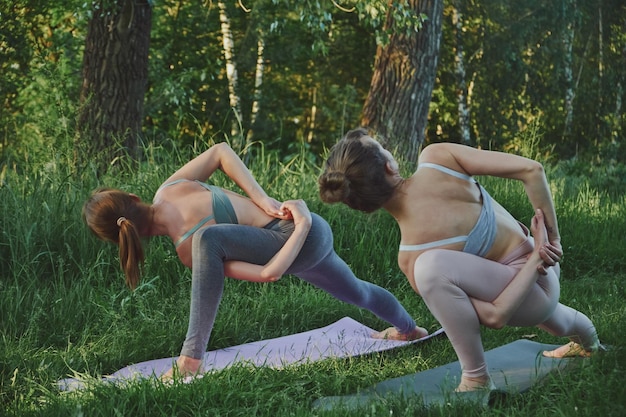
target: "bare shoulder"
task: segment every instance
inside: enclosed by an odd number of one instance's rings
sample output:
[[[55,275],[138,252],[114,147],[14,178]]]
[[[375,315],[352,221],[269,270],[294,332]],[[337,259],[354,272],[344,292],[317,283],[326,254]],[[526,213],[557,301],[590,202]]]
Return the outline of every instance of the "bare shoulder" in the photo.
[[[420,154],[419,163],[432,163],[448,167],[454,169],[458,169],[459,165],[456,159],[461,155],[470,152],[475,149],[468,146],[452,143],[435,143],[424,148]]]
[[[227,143],[223,142],[213,145],[209,148],[181,167],[168,178],[165,183],[184,179],[193,180],[206,181],[216,170],[221,168],[222,163],[225,158],[233,157],[234,153]]]

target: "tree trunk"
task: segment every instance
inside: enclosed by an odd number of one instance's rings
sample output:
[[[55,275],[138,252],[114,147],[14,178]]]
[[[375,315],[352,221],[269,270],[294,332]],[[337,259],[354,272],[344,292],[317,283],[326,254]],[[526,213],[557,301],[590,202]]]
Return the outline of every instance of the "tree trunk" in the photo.
[[[395,148],[410,160],[415,161],[421,145],[424,141],[432,92],[434,85],[439,55],[442,26],[443,0],[409,0],[407,3],[416,14],[424,14],[428,17],[420,31],[409,36],[402,34],[394,34],[387,45],[378,47],[374,67],[374,71],[368,96],[364,106],[361,124],[374,130],[391,149]],[[388,11],[386,24],[386,28],[392,28],[394,24],[392,14]],[[388,7],[391,11],[392,1]]]
[[[139,145],[143,115],[143,106],[148,74],[148,54],[152,12],[149,0],[117,0],[116,4],[104,7],[103,1],[93,3],[93,15],[88,25],[83,63],[83,82],[80,99],[82,107],[78,118],[77,135],[75,146],[77,161],[81,166],[94,160],[100,173],[126,151],[132,158],[139,157]]]
[[[455,59],[455,68],[456,92],[458,115],[460,142],[464,144],[469,145],[471,141],[470,114],[469,101],[464,57],[463,42],[463,24],[462,13],[460,10],[460,0],[455,0],[453,8],[453,22],[455,37],[455,44],[456,48]]]
[[[229,102],[231,109],[235,114],[231,121],[231,144],[233,148],[239,151],[243,149],[244,145],[242,142],[240,125],[241,119],[241,109],[240,100],[237,91],[238,77],[236,65],[234,59],[234,43],[230,25],[230,20],[227,13],[226,4],[222,1],[217,2],[220,14],[221,29],[223,41],[223,47],[226,64],[226,73],[228,82]]]
[[[564,124],[563,137],[565,141],[570,137],[572,128],[574,108],[575,90],[573,72],[573,48],[575,29],[574,21],[576,4],[575,0],[564,0],[563,6],[564,14],[564,25],[561,37],[564,50],[564,63],[563,61],[565,86],[564,105],[565,114],[564,117]]]
[[[249,143],[253,140],[255,124],[260,110],[260,103],[261,99],[263,78],[265,67],[265,60],[264,55],[265,45],[262,31],[258,31],[259,38],[257,42],[257,58],[255,72],[255,78],[253,98],[250,120],[250,126],[246,136],[246,142]]]

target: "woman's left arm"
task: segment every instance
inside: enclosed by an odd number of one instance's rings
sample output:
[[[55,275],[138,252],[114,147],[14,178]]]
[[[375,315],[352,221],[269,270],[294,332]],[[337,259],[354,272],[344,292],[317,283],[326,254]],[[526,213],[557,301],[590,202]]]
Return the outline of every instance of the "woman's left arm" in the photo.
[[[480,319],[481,323],[489,327],[499,329],[508,323],[512,316],[519,308],[536,282],[539,276],[546,273],[546,269],[557,264],[561,256],[560,249],[549,244],[542,211],[538,209],[531,223],[531,231],[535,241],[535,247],[524,265],[517,274],[495,299],[490,302],[469,297]]]
[[[240,261],[228,261],[225,265],[225,274],[232,278],[256,282],[273,282],[279,280],[281,277],[294,261],[300,252],[305,242],[312,224],[311,213],[303,200],[291,200],[285,202],[280,206],[279,210],[294,219],[295,230],[283,246],[266,265],[257,265]]]

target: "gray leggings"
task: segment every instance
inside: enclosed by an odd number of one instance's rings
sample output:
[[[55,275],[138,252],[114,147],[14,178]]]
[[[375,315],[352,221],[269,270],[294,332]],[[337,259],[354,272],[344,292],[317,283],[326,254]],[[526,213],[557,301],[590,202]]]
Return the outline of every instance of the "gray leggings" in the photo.
[[[229,260],[237,260],[260,265],[266,264],[281,248],[294,230],[293,221],[273,221],[264,228],[240,225],[220,224],[204,228],[194,234],[192,245],[192,280],[190,314],[188,332],[180,354],[200,360],[206,350],[223,292],[225,276],[224,263]],[[416,324],[406,310],[390,292],[374,284],[358,279],[347,265],[334,251],[332,231],[326,221],[312,212],[312,226],[303,247],[298,256],[286,273],[294,275],[329,293],[340,300],[369,310],[380,318],[394,325],[399,331],[406,333],[414,329]]]

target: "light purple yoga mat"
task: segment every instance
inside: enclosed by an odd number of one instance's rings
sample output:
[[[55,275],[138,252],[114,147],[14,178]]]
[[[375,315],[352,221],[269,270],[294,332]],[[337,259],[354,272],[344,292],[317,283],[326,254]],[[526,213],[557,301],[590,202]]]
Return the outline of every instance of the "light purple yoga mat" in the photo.
[[[305,332],[277,338],[254,342],[207,352],[203,356],[203,369],[207,372],[223,369],[234,364],[246,364],[276,368],[294,364],[313,362],[329,358],[342,358],[387,350],[426,340],[443,333],[441,329],[419,340],[404,342],[400,341],[373,339],[371,336],[374,330],[348,317],[344,317],[336,322],[324,327]],[[131,365],[101,379],[106,382],[122,382],[138,378],[158,377],[171,368],[177,357],[152,360]],[[87,382],[80,378],[67,378],[58,381],[58,388],[63,391],[70,391],[84,388]]]

